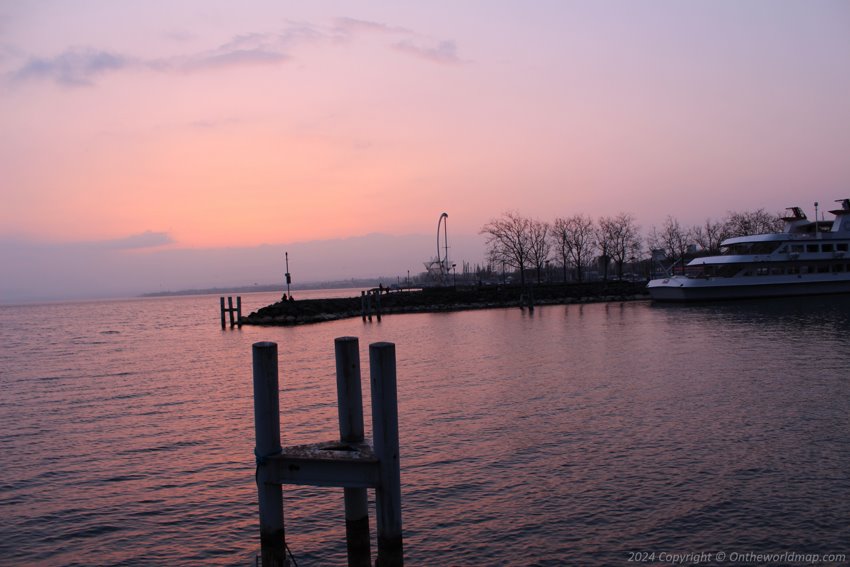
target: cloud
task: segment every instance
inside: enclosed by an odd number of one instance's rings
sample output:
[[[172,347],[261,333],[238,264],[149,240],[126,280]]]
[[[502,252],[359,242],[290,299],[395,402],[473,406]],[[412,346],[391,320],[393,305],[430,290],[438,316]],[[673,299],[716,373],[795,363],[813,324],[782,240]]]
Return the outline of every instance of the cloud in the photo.
[[[334,25],[333,30],[338,33],[348,34],[365,33],[399,34],[410,35],[415,35],[412,31],[405,28],[374,22],[345,17],[340,17],[333,20]]]
[[[287,61],[290,57],[283,53],[260,49],[242,49],[206,54],[188,59],[184,64],[180,65],[181,69],[188,72],[227,67],[239,67],[247,65],[279,64]]]
[[[247,285],[254,282],[271,283],[282,280],[284,256],[288,253],[293,281],[298,284],[363,277],[392,276],[404,278],[409,270],[412,275],[424,270],[423,262],[434,255],[433,235],[424,234],[402,235],[370,234],[350,238],[233,248],[188,249],[171,246],[157,247],[171,240],[166,233],[148,231],[119,239],[84,243],[47,243],[0,235],[0,264],[5,268],[0,282],[0,304],[26,301],[123,296],[159,291]],[[461,260],[480,261],[484,247],[481,235],[452,235],[451,255],[461,267]]]
[[[399,37],[397,41],[389,46],[394,50],[421,59],[442,64],[455,64],[463,62],[458,56],[456,42],[449,40],[440,41],[435,44],[433,40],[406,28],[388,25],[383,23],[344,17],[334,18],[333,29],[338,39],[341,37],[350,40],[354,36],[360,34],[372,34]]]
[[[13,72],[12,77],[17,80],[40,79],[48,79],[64,86],[87,86],[93,84],[93,79],[104,74],[124,69],[134,65],[134,61],[126,56],[88,47],[73,47],[52,58],[30,58],[17,71]]]
[[[418,45],[409,40],[405,40],[392,45],[396,50],[420,58],[434,62],[444,64],[457,64],[462,62],[458,56],[456,44],[452,41],[442,41],[434,46],[426,46]]]
[[[291,60],[293,50],[306,43],[352,41],[357,35],[372,34],[392,37],[396,41],[387,47],[402,53],[426,60],[443,64],[461,63],[454,41],[440,41],[434,45],[432,40],[405,28],[370,21],[341,17],[334,20],[331,28],[315,26],[309,23],[289,22],[280,31],[269,33],[247,33],[235,35],[232,39],[212,49],[157,59],[146,59],[87,46],[70,48],[52,57],[22,57],[16,53],[16,59],[24,59],[23,63],[8,75],[14,81],[48,80],[65,87],[92,86],[98,78],[108,74],[128,70],[145,70],[164,73],[190,73],[257,65],[281,65]],[[168,38],[175,42],[186,41],[192,37],[169,31]],[[0,63],[14,53],[8,45],[0,53]]]
[[[91,244],[100,247],[114,249],[133,249],[152,248],[174,243],[173,238],[167,233],[148,230],[142,233],[121,238],[96,242]]]

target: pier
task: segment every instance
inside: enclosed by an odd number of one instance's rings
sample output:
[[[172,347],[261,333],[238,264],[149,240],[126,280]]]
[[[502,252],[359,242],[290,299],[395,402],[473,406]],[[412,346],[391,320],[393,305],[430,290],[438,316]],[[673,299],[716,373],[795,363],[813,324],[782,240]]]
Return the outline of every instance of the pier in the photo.
[[[358,297],[281,301],[258,310],[239,320],[244,324],[288,326],[359,317],[365,322],[381,321],[383,317],[395,314],[452,311],[495,308],[520,307],[532,310],[538,306],[578,303],[648,299],[645,282],[610,281],[568,284],[547,284],[528,286],[524,289],[517,285],[491,285],[434,287],[408,290],[393,290],[375,288],[361,292]]]

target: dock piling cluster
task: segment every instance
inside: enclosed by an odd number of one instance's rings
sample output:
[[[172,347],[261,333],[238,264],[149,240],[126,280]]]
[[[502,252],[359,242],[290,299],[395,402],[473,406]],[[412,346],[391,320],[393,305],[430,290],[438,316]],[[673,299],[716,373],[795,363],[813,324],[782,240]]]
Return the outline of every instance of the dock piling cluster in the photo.
[[[253,380],[254,386],[258,499],[259,503],[262,567],[287,567],[282,490],[282,484],[342,487],[344,493],[348,562],[350,566],[371,566],[367,489],[375,489],[377,532],[377,565],[381,567],[402,567],[403,558],[396,368],[395,345],[386,341],[369,345],[373,430],[373,447],[364,440],[359,344],[357,337],[339,337],[335,342],[340,439],[334,441],[281,448],[277,343],[261,342],[253,345]]]
[[[229,314],[230,328],[237,326],[241,327],[242,323],[241,304],[241,296],[236,296],[236,307],[233,306],[233,296],[227,296],[227,307],[225,307],[225,297],[220,297],[221,323],[222,330],[226,328],[226,322],[225,313]]]

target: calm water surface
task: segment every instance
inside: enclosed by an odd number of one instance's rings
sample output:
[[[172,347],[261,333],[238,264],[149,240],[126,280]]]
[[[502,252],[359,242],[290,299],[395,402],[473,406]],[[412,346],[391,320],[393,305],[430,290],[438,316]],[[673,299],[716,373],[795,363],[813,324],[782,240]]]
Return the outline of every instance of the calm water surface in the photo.
[[[850,553],[850,298],[797,299],[696,306],[661,306],[643,302],[542,307],[531,315],[518,309],[392,316],[372,324],[355,319],[294,328],[219,329],[218,296],[187,297],[0,307],[0,565],[250,565],[258,545],[250,345],[263,339],[279,342],[284,445],[329,440],[337,436],[333,338],[348,335],[360,337],[364,377],[368,380],[368,343],[386,340],[397,344],[405,552],[410,565],[586,565],[627,563],[630,552]],[[285,487],[287,540],[300,565],[345,565],[341,490]],[[276,294],[243,295],[246,312],[274,301]]]

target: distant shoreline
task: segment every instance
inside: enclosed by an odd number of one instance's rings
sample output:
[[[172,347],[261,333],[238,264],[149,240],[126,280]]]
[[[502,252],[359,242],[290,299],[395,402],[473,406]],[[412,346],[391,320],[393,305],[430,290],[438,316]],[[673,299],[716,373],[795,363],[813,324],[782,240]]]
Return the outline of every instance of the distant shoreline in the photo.
[[[262,292],[278,292],[283,293],[286,289],[286,284],[279,283],[275,284],[259,284],[249,285],[168,291],[152,292],[145,293],[138,296],[144,298],[223,294]],[[313,282],[289,286],[292,291],[298,291],[332,289],[361,288],[365,289],[376,287],[383,282],[388,282],[391,278],[365,278],[334,281]]]

